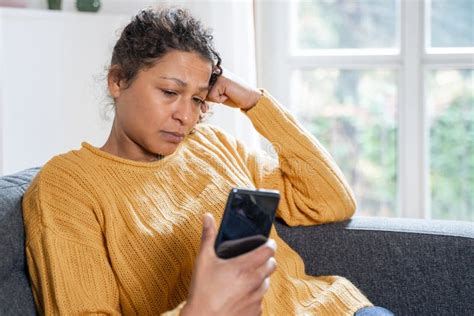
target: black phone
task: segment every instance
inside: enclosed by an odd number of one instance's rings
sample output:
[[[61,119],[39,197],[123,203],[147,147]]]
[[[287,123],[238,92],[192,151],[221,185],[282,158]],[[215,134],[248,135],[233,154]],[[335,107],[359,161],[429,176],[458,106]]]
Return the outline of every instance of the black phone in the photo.
[[[252,250],[258,247],[266,242],[275,218],[276,210],[278,206],[280,198],[279,192],[275,190],[250,189],[234,188],[230,191],[227,201],[223,216],[215,243],[215,250],[218,257],[225,259],[232,258]]]

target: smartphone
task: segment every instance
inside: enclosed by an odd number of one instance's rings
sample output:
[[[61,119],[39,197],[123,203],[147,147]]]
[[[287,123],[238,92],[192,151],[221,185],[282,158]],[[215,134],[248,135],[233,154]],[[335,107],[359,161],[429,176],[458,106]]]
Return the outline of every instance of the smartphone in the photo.
[[[252,250],[258,247],[266,242],[275,218],[276,210],[278,206],[280,198],[279,191],[273,190],[232,188],[229,194],[223,216],[215,243],[215,250],[218,257],[225,259],[232,258]]]

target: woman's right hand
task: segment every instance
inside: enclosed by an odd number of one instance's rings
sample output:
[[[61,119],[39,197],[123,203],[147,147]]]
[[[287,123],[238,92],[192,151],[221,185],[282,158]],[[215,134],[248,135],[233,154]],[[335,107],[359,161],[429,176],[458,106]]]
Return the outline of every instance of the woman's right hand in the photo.
[[[261,305],[263,297],[269,286],[269,276],[276,270],[276,262],[274,258],[276,247],[275,241],[271,239],[255,250],[231,259],[221,259],[215,254],[214,245],[216,234],[215,222],[212,215],[208,213],[204,216],[201,244],[194,269],[187,302],[180,315],[258,315],[262,313]]]

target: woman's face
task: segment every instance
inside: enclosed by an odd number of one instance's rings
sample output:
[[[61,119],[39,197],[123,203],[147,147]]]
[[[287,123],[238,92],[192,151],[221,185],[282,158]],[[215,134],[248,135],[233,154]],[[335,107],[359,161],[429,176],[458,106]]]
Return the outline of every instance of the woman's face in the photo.
[[[143,156],[143,160],[152,160],[157,154],[166,155],[172,154],[185,136],[189,134],[198,121],[209,89],[209,82],[212,71],[212,64],[193,52],[186,52],[174,50],[167,53],[151,67],[139,71],[128,88],[124,82],[117,83],[109,79],[109,90],[111,95],[115,100],[115,132],[118,142],[121,152],[131,153],[135,157]]]

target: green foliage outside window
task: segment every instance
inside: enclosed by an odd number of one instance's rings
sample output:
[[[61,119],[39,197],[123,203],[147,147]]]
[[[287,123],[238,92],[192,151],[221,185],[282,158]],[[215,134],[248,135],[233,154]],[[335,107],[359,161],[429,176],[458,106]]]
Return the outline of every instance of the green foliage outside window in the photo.
[[[301,82],[301,92],[297,92],[302,98],[297,110],[298,114],[304,125],[328,150],[340,167],[352,188],[358,201],[358,215],[385,216],[396,216],[397,176],[397,127],[396,110],[397,96],[395,79],[397,72],[382,70],[321,70],[301,71],[297,77]]]
[[[430,88],[438,90],[430,104],[433,111],[438,112],[433,115],[430,128],[431,209],[433,218],[474,221],[474,82],[473,77],[474,71],[437,71],[432,74]],[[451,83],[443,86],[432,82],[436,76],[440,77],[444,75],[444,77],[455,75]],[[452,95],[452,99],[448,98],[443,102],[435,101],[441,99],[440,94],[447,95]]]

